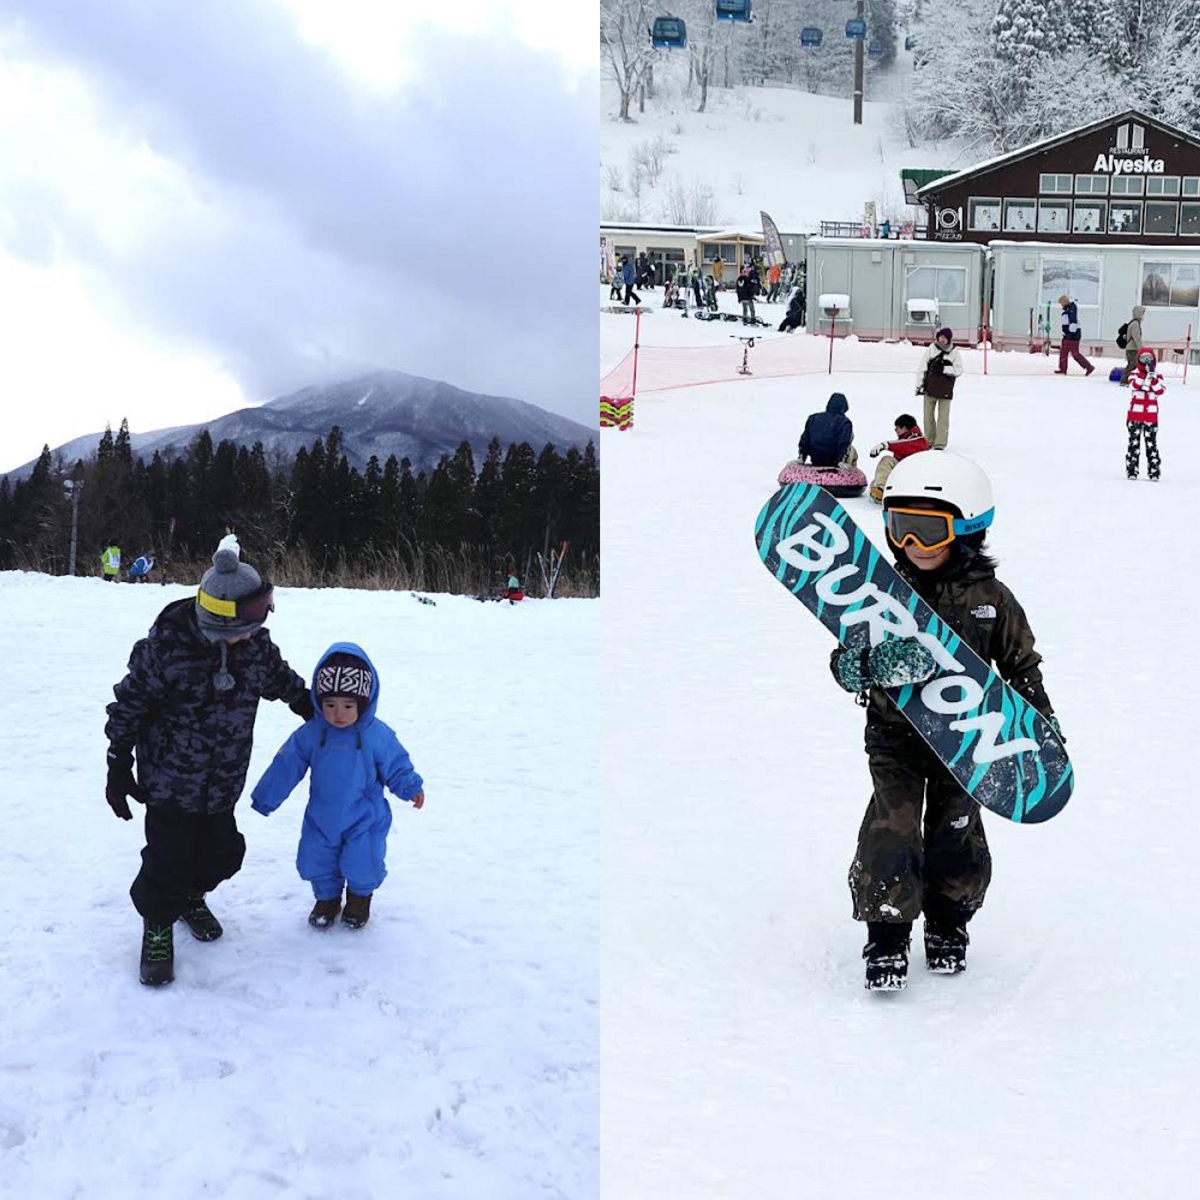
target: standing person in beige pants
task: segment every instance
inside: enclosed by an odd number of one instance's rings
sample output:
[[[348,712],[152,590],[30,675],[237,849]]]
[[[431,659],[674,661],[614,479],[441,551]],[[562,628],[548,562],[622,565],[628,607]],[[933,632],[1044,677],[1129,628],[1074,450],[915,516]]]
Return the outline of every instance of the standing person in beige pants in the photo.
[[[926,435],[933,449],[944,450],[947,446],[951,403],[956,379],[963,371],[963,363],[959,351],[953,344],[953,333],[947,326],[937,330],[935,338],[924,354],[918,373],[916,394],[924,399],[924,427]]]

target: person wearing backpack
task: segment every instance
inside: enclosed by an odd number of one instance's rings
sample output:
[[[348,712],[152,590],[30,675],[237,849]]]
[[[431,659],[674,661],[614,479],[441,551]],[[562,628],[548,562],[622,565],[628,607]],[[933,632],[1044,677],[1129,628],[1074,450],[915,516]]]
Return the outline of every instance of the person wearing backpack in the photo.
[[[963,362],[958,349],[953,346],[953,331],[946,326],[937,331],[935,338],[924,354],[918,373],[916,394],[924,400],[924,428],[934,450],[944,450],[947,446],[950,409],[956,378],[963,373]]]
[[[1055,374],[1067,375],[1068,355],[1085,369],[1085,374],[1089,376],[1094,370],[1094,366],[1080,353],[1081,329],[1078,319],[1076,302],[1064,293],[1058,298],[1062,311],[1062,334],[1059,352],[1059,364]]]
[[[1143,340],[1142,322],[1145,314],[1145,306],[1138,305],[1133,308],[1131,320],[1118,331],[1117,344],[1125,349],[1126,365],[1122,372],[1120,381],[1122,385],[1127,384],[1130,376],[1137,368],[1138,356],[1142,348]],[[1123,333],[1125,340],[1121,340]]]

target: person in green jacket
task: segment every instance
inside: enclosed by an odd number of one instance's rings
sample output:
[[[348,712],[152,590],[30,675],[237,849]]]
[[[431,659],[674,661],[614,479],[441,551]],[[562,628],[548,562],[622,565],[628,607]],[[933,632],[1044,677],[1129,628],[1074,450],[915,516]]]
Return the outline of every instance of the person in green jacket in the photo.
[[[121,549],[113,539],[108,539],[108,543],[105,549],[100,555],[103,578],[107,581],[116,581],[119,575],[121,564]]]

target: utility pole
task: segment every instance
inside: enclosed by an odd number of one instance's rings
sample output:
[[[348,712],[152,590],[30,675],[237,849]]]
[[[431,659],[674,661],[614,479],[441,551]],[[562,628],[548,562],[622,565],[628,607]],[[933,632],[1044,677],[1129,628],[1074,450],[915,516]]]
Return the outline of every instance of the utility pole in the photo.
[[[864,86],[864,46],[865,38],[856,38],[854,50],[854,108],[853,123],[857,125],[862,125],[862,113]],[[857,0],[856,7],[856,17],[865,19],[865,0]]]
[[[72,502],[72,526],[68,575],[74,578],[76,562],[79,501],[84,485],[82,480],[63,480],[64,490]]]

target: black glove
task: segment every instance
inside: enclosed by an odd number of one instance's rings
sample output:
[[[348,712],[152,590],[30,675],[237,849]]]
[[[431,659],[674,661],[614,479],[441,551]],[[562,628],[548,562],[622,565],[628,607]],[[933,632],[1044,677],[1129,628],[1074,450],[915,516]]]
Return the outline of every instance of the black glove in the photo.
[[[288,706],[292,712],[306,722],[315,716],[315,708],[310,692],[306,690]]]
[[[126,798],[131,797],[139,803],[145,803],[141,791],[134,779],[133,770],[133,756],[131,750],[111,745],[106,755],[108,767],[105,792],[106,800],[116,816],[124,820],[132,820],[132,814]]]

